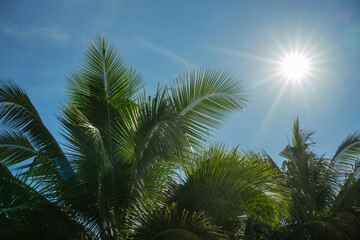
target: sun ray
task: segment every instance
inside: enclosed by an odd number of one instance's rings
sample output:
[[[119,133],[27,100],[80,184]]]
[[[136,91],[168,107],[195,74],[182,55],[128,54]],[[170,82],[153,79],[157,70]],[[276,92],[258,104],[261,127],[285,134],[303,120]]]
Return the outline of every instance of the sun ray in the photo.
[[[264,132],[267,127],[268,123],[271,121],[272,117],[275,112],[282,97],[289,82],[285,82],[282,86],[276,98],[273,102],[262,123],[257,134],[257,136],[259,136]]]

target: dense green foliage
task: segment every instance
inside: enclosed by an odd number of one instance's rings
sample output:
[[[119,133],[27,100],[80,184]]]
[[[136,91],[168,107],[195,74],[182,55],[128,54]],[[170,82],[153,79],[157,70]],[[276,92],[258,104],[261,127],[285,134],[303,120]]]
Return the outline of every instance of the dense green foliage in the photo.
[[[247,235],[253,237],[249,239],[347,239],[360,239],[360,198],[359,191],[360,177],[359,172],[360,134],[356,132],[348,136],[340,145],[334,154],[331,158],[327,158],[322,155],[317,155],[313,150],[315,143],[312,136],[315,132],[308,132],[300,128],[298,118],[294,123],[292,140],[283,150],[279,155],[284,158],[281,169],[274,164],[272,166],[281,174],[281,178],[285,179],[286,187],[291,195],[291,203],[289,207],[289,217],[283,219],[277,229],[266,227],[262,224],[254,220],[248,223],[248,229],[253,229],[253,232],[248,231]],[[271,159],[267,154],[267,158]]]
[[[244,86],[239,80],[228,72],[209,69],[191,70],[175,76],[172,84],[158,87],[156,94],[148,98],[143,89],[142,76],[132,67],[127,66],[113,46],[99,36],[89,47],[78,70],[70,74],[67,80],[67,99],[58,118],[62,126],[63,144],[58,143],[44,125],[24,90],[10,80],[0,80],[0,117],[2,125],[0,136],[0,238],[5,239],[293,239],[356,239],[359,235],[360,218],[358,213],[360,184],[358,174],[358,156],[360,144],[360,137],[356,132],[345,140],[331,159],[316,155],[312,149],[311,133],[307,133],[300,129],[297,120],[294,125],[294,139],[280,154],[285,160],[281,169],[266,153],[245,152],[215,144],[208,146],[209,135],[220,126],[231,112],[244,109],[247,100]]]

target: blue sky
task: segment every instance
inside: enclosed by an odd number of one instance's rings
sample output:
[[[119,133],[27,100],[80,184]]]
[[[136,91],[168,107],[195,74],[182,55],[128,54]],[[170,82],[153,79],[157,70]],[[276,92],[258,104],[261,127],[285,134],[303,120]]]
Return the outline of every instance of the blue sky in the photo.
[[[331,156],[345,136],[360,128],[360,114],[359,110],[360,96],[360,2],[356,0],[320,1],[158,1],[139,0],[127,1],[103,0],[65,0],[59,1],[14,0],[0,2],[0,76],[9,78],[20,84],[27,92],[51,132],[59,139],[59,124],[55,118],[59,108],[65,99],[65,76],[79,65],[81,56],[89,41],[101,33],[115,45],[129,64],[136,66],[143,73],[148,93],[153,93],[159,83],[169,82],[175,72],[194,67],[216,67],[230,70],[241,78],[248,88],[250,101],[246,111],[233,114],[225,124],[215,135],[215,140],[233,146],[239,144],[242,149],[264,148],[276,161],[282,161],[278,155],[291,136],[291,127],[298,114],[303,128],[316,131],[317,151]],[[275,74],[279,58],[286,52],[297,47],[307,53],[314,63],[311,76],[296,84],[288,83],[280,76]]]

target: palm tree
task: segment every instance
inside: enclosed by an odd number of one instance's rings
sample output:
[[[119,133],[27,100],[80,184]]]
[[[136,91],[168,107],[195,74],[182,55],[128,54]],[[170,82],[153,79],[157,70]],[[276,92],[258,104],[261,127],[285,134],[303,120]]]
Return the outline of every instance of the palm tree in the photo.
[[[147,97],[142,88],[142,78],[135,68],[126,65],[113,46],[105,41],[103,37],[98,37],[89,47],[84,56],[81,67],[67,78],[67,100],[58,118],[62,126],[63,144],[58,143],[44,125],[39,115],[23,89],[11,81],[5,79],[0,82],[0,117],[3,126],[0,135],[1,180],[0,185],[0,229],[8,229],[0,232],[1,237],[21,238],[25,236],[40,239],[56,238],[145,239],[202,239],[241,238],[245,218],[250,217],[274,227],[286,213],[287,196],[282,180],[268,164],[263,164],[257,157],[218,145],[205,149],[210,133],[218,128],[232,111],[243,109],[247,100],[244,85],[228,72],[213,70],[191,70],[176,75],[172,84],[159,87],[154,97]],[[18,170],[15,177],[11,172]]]
[[[286,180],[286,186],[291,190],[291,197],[290,218],[283,219],[281,228],[276,230],[262,229],[258,226],[260,231],[267,233],[267,238],[278,239],[360,239],[360,216],[359,212],[360,208],[359,196],[360,190],[359,166],[360,142],[360,134],[356,132],[348,136],[341,144],[333,156],[329,158],[317,155],[313,150],[315,143],[312,138],[314,132],[308,132],[300,128],[298,119],[295,120],[293,128],[293,139],[280,154],[285,160],[282,165],[281,169],[273,165],[277,172],[282,172],[282,178]]]

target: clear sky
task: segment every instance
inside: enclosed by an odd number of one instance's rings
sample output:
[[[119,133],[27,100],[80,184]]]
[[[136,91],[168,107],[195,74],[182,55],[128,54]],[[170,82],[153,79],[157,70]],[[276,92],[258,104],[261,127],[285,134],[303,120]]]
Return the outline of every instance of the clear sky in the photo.
[[[278,154],[291,136],[291,127],[298,114],[302,128],[316,131],[317,151],[331,156],[345,136],[360,128],[360,63],[360,0],[294,1],[208,1],[161,1],[139,0],[126,1],[104,0],[60,0],[56,1],[0,0],[0,76],[10,78],[25,88],[44,121],[54,135],[59,139],[59,124],[56,119],[56,115],[65,98],[65,76],[79,65],[83,50],[87,48],[88,42],[101,33],[115,45],[129,64],[136,66],[143,73],[148,93],[154,93],[158,82],[170,81],[175,72],[194,67],[216,67],[230,70],[241,78],[248,87],[250,102],[245,112],[235,113],[215,135],[215,140],[233,146],[239,144],[242,149],[264,148],[276,161],[282,161]],[[277,73],[279,59],[292,48],[305,52],[312,62],[311,73],[301,82],[287,82]]]

